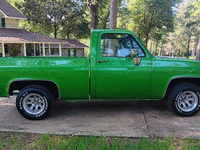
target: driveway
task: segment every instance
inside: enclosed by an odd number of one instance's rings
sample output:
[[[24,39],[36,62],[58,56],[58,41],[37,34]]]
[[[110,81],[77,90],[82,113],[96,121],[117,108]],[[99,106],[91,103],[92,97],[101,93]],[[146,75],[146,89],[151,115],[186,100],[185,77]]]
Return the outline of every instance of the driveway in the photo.
[[[46,119],[37,121],[31,121],[24,118],[19,114],[15,106],[15,97],[10,97],[12,98],[0,99],[0,131],[22,132],[35,133],[69,134],[70,135],[94,135],[130,137],[159,137],[172,136],[184,138],[200,138],[200,112],[196,115],[192,117],[179,117],[170,112],[166,106],[160,101],[66,101],[60,100],[55,102],[55,106],[51,114]]]

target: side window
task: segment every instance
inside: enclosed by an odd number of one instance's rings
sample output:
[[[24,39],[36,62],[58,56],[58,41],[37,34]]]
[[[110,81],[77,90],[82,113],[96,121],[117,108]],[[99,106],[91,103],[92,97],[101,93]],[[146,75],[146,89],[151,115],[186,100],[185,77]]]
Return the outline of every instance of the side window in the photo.
[[[114,34],[108,33],[110,34],[103,34],[101,37],[101,42],[100,53],[102,57],[130,57],[131,52],[134,48],[135,49],[139,52],[139,56],[142,57],[146,56],[145,55],[144,51],[142,49],[132,36],[128,34]]]

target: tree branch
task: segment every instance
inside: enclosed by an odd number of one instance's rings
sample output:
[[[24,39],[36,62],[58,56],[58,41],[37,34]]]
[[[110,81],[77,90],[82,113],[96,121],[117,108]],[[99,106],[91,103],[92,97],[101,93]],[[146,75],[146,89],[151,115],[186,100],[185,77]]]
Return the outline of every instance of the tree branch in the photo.
[[[91,8],[91,0],[87,0],[87,5],[90,10]]]

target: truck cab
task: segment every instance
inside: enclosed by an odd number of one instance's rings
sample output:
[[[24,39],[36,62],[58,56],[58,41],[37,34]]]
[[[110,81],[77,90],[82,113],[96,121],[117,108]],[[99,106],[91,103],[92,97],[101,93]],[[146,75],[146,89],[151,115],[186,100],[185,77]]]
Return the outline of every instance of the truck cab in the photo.
[[[151,60],[152,56],[146,49],[138,39],[133,32],[120,30],[97,30],[92,33],[90,58],[91,64],[90,71],[91,69],[91,98],[94,99],[147,99],[150,86],[151,82],[152,64]],[[131,57],[131,52],[135,49],[138,53],[137,58]],[[140,63],[135,65],[133,59],[139,59]]]

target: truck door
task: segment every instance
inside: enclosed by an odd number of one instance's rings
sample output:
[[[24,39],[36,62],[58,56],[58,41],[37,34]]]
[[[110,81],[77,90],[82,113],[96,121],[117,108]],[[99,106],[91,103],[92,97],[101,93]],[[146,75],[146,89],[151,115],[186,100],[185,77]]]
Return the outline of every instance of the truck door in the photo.
[[[100,32],[98,36],[97,51],[97,56],[96,69],[95,73],[96,77],[95,96],[92,98],[99,99],[143,99],[147,98],[151,80],[151,60],[149,56],[145,52],[139,44],[132,34],[128,32],[126,33],[104,33]],[[139,53],[139,57],[143,58],[139,66],[135,66],[131,57],[130,58],[131,50],[136,49]]]

